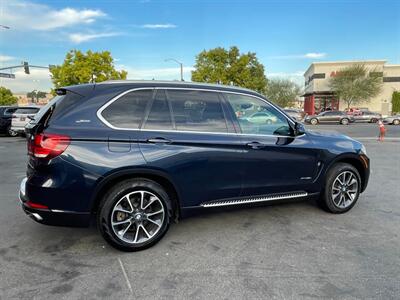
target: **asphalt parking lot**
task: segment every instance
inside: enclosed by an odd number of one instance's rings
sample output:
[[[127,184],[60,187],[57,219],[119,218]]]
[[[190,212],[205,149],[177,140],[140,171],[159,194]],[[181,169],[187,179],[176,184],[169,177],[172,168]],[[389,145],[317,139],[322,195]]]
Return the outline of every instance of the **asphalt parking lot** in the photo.
[[[0,137],[0,299],[23,298],[91,299],[100,298],[179,298],[291,299],[316,298],[341,299],[399,299],[400,292],[400,127],[388,126],[387,141],[380,143],[376,142],[377,124],[361,124],[348,126],[310,125],[310,129],[338,130],[360,139],[366,145],[373,169],[368,188],[354,208],[349,213],[341,215],[327,214],[311,202],[303,202],[243,209],[195,216],[173,224],[165,237],[155,246],[147,250],[135,253],[123,253],[113,249],[104,242],[95,228],[73,228],[51,227],[38,224],[26,217],[20,208],[17,198],[18,184],[24,176],[26,160],[26,146],[23,138]]]

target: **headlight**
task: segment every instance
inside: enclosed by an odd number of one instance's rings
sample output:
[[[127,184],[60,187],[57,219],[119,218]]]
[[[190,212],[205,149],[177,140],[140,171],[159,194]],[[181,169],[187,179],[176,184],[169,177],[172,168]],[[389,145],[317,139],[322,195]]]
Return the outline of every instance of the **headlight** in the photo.
[[[361,151],[362,153],[366,155],[367,155],[367,151],[365,146],[363,145],[362,144]]]

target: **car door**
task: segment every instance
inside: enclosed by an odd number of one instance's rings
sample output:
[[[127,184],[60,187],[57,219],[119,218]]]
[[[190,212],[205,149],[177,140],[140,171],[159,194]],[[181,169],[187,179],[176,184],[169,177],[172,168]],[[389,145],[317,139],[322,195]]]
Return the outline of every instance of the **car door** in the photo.
[[[155,96],[141,127],[138,139],[141,150],[149,168],[160,170],[166,170],[178,190],[184,207],[197,206],[204,202],[225,198],[238,197],[241,190],[242,176],[242,152],[240,139],[234,131],[233,123],[225,117],[226,113],[221,102],[221,96],[217,92],[178,88],[172,89],[158,88]]]
[[[289,124],[290,120],[277,109],[262,99],[254,96],[230,93],[225,93],[224,95],[231,111],[231,115],[236,123],[241,133],[241,144],[243,151],[243,179],[241,196],[245,196],[266,195],[276,193],[281,193],[306,190],[317,175],[318,161],[319,152],[314,147],[312,141],[308,138],[307,134],[295,137]],[[239,112],[242,106],[248,106],[250,102],[255,111],[266,111],[275,117],[274,122],[269,124],[262,124],[252,123],[245,119],[240,117]]]

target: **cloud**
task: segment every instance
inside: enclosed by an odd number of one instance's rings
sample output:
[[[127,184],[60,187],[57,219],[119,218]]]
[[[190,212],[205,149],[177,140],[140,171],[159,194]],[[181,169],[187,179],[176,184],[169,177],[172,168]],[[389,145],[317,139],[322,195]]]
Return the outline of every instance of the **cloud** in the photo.
[[[17,1],[3,1],[1,14],[2,24],[9,26],[11,29],[24,30],[33,30],[44,31],[84,24],[89,24],[94,22],[99,18],[107,16],[102,10],[66,8],[58,10],[45,5],[26,1]]]
[[[150,29],[166,29],[175,28],[178,26],[174,24],[166,23],[168,24],[145,24],[140,26],[141,28]]]
[[[5,55],[1,55],[0,53],[0,63],[2,62],[6,62],[10,61],[15,60],[15,57]]]
[[[320,59],[326,57],[327,55],[326,53],[312,52],[309,53],[301,54],[286,55],[272,56],[268,57],[271,59]]]
[[[104,33],[72,33],[68,35],[69,38],[72,42],[77,44],[100,38],[116,36],[121,35],[121,33],[117,32],[106,32]]]
[[[301,87],[304,86],[304,71],[297,71],[293,72],[277,72],[267,73],[267,78],[272,79],[276,78],[281,79],[287,79],[297,84]]]
[[[306,58],[324,58],[326,55],[326,53],[307,53],[303,56]]]
[[[49,70],[45,69],[38,69],[30,68],[30,74],[25,74],[23,69],[19,69],[14,72],[16,79],[0,78],[0,85],[10,89],[14,93],[20,93],[22,94],[36,89],[39,90],[49,92],[52,86]]]

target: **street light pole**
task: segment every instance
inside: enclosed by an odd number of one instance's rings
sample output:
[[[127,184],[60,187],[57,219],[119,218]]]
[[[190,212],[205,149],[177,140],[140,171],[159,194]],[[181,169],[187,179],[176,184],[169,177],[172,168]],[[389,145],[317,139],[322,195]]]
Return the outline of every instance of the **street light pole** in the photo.
[[[180,73],[181,81],[184,81],[183,76],[183,63],[173,58],[167,58],[169,59],[165,59],[165,62],[169,61],[173,61],[179,64],[180,66]]]

